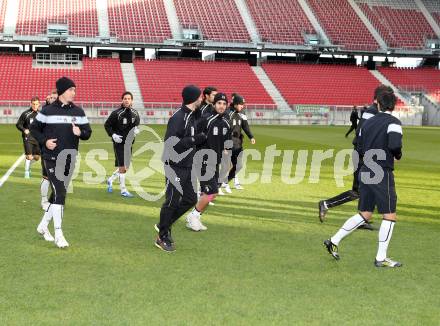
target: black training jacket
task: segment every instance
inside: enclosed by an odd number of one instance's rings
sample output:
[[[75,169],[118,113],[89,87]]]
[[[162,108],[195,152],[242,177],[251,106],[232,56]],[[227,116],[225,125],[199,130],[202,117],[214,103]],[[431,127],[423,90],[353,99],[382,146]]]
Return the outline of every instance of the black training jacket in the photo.
[[[79,139],[86,140],[90,138],[92,131],[87,118],[83,109],[72,103],[64,105],[58,100],[51,104],[44,106],[42,110],[37,115],[30,127],[31,134],[39,143],[42,148],[42,155],[45,160],[56,160],[59,153],[66,149],[71,149],[78,150]],[[46,141],[50,139],[57,139],[56,143],[57,145],[54,150],[49,150],[46,146]],[[73,134],[72,126],[72,122],[81,129],[81,133],[79,137]]]

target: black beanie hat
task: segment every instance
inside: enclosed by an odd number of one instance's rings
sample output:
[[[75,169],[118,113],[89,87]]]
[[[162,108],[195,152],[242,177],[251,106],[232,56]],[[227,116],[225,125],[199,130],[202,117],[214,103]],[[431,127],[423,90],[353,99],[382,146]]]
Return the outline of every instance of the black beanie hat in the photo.
[[[235,98],[234,96],[233,105],[244,104],[245,104],[245,101],[243,97],[239,95],[236,95]]]
[[[75,83],[70,79],[66,77],[62,77],[56,81],[56,87],[58,95],[62,95],[65,91],[72,87],[76,87]]]
[[[228,103],[228,100],[226,94],[222,93],[217,93],[214,98],[214,100],[213,104],[214,104],[219,101],[226,101],[224,102]]]
[[[193,103],[197,101],[201,94],[201,90],[196,86],[192,85],[188,85],[182,90],[182,94],[183,104],[185,105]]]

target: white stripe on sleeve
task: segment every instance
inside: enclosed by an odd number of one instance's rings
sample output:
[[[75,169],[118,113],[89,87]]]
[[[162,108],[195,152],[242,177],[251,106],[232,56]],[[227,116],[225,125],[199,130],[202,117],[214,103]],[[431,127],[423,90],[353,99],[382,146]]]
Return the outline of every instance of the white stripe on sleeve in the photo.
[[[390,124],[388,127],[387,133],[394,132],[398,133],[403,134],[402,128],[401,125],[395,124]]]

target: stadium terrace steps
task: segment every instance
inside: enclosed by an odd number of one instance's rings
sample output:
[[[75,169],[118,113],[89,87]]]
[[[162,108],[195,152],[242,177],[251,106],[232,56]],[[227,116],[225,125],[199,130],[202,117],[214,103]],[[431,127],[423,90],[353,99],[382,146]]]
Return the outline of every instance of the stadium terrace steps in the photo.
[[[369,70],[372,75],[382,84],[388,86],[390,86],[394,91],[398,99],[406,105],[410,104],[409,103],[409,99],[408,99],[400,93],[399,89],[389,80],[377,70]]]
[[[175,6],[173,0],[163,0],[164,2],[165,10],[167,15],[168,21],[172,35],[173,39],[181,39],[182,37],[182,31],[178,18]]]
[[[249,34],[251,38],[252,42],[257,43],[261,42],[261,38],[258,32],[257,28],[253,19],[251,15],[248,7],[245,0],[235,0],[236,5],[238,9]]]
[[[399,68],[381,67],[377,70],[397,87],[409,90],[420,91],[426,92],[428,96],[438,102],[440,102],[440,70],[435,68],[430,68],[426,67],[420,68]]]
[[[250,0],[246,0],[246,4],[252,17],[262,41],[277,44],[287,44],[304,45],[304,33],[317,34],[312,24],[308,19],[301,7],[296,0],[270,0],[266,1]]]
[[[17,22],[19,5],[18,7],[18,1],[0,0],[0,32],[11,35],[15,33]]]
[[[438,27],[439,26],[440,28],[440,7],[438,1],[439,0],[423,0],[423,3],[425,7],[430,13],[434,20],[436,21]]]
[[[125,86],[125,90],[129,91],[133,94],[134,100],[133,104],[133,108],[138,109],[144,109],[143,100],[135,69],[133,63],[121,63],[121,68],[124,82]]]
[[[427,39],[435,37],[435,33],[416,4],[413,0],[355,0],[359,6],[375,28],[381,35],[389,47],[394,48],[402,48],[415,50],[425,48],[425,43]]]
[[[332,44],[341,46],[348,50],[365,50],[376,51],[380,47],[379,45],[347,0],[328,0],[324,1],[316,0],[307,0],[310,8],[311,8],[318,19],[321,25],[325,30]]]
[[[110,37],[109,21],[108,12],[108,5],[107,0],[96,0],[98,23],[99,35],[102,37]]]
[[[308,4],[306,0],[298,0],[298,3],[301,7],[310,22],[315,30],[316,31],[317,31],[320,37],[324,44],[331,44],[331,42],[324,29],[321,25]]]
[[[380,47],[384,52],[387,48],[387,44],[365,15],[354,0],[347,0],[348,2],[367,28],[376,41],[380,46]]]
[[[417,5],[424,16],[426,20],[429,24],[435,33],[438,38],[440,39],[440,28],[433,16],[432,17],[429,11],[423,2],[424,1],[418,0],[414,0]],[[440,10],[440,3],[438,3],[437,5],[439,12]]]
[[[262,67],[257,66],[253,67],[252,68],[252,69],[270,96],[277,106],[278,109],[282,111],[290,111],[290,109],[289,105],[277,88],[270,79]]]

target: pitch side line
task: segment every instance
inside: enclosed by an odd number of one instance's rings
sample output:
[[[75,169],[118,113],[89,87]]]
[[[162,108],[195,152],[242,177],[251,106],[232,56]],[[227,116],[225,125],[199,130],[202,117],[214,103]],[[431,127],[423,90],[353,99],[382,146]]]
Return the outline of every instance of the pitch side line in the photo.
[[[17,167],[19,165],[22,163],[25,157],[25,155],[21,155],[11,167],[6,173],[0,180],[0,188],[2,187],[5,182],[6,182],[9,177]]]

